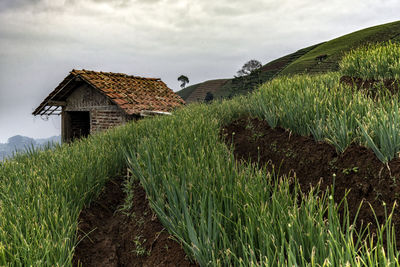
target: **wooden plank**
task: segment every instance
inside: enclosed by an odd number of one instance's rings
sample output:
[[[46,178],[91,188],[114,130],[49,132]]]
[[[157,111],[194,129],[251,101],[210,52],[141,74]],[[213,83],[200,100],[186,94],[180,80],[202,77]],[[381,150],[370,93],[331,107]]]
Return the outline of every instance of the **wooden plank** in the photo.
[[[59,115],[61,111],[60,111],[60,107],[58,106],[52,106],[53,108],[52,110],[48,110],[50,111],[46,114],[49,116],[53,114],[55,115]],[[53,113],[57,111],[58,111],[59,111],[59,113]]]
[[[50,106],[66,106],[67,102],[66,104],[66,101],[59,101],[49,100],[47,104]]]

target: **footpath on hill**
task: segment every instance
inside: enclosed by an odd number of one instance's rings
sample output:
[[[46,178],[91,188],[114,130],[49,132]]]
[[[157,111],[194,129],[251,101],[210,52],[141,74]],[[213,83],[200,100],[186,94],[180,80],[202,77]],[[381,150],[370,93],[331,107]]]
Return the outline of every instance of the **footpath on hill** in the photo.
[[[81,212],[79,219],[78,240],[81,240],[75,250],[73,262],[73,266],[172,266],[198,266],[190,262],[181,246],[176,242],[164,228],[150,207],[144,190],[137,181],[134,185],[132,205],[130,210],[123,212],[119,209],[124,202],[126,196],[122,188],[122,184],[125,177],[118,177],[108,182],[100,196]]]

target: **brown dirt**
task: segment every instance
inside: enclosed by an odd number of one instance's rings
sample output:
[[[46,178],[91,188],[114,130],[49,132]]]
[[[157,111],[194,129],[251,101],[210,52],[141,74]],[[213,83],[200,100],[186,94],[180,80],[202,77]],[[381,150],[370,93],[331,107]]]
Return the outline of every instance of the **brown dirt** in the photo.
[[[263,164],[271,162],[276,166],[275,170],[279,168],[281,174],[288,174],[294,171],[303,192],[307,192],[311,186],[315,186],[321,181],[320,189],[324,190],[333,184],[333,174],[336,174],[335,183],[335,200],[337,204],[345,195],[346,190],[350,190],[347,198],[350,215],[353,218],[362,200],[371,203],[381,224],[385,221],[385,208],[382,202],[386,202],[386,207],[390,211],[395,201],[399,203],[400,195],[400,159],[394,159],[386,165],[379,161],[371,150],[360,146],[351,146],[343,153],[338,155],[334,147],[324,142],[316,142],[310,137],[299,136],[281,128],[271,129],[266,122],[252,118],[244,117],[233,122],[222,129],[222,134],[227,145],[233,144],[235,157],[239,160],[249,160]],[[357,224],[364,223],[372,223],[372,230],[376,224],[374,216],[368,204],[364,203],[360,211]],[[400,229],[400,209],[396,208],[393,215],[393,221],[396,229]],[[396,239],[398,245],[400,241],[400,231],[397,230]]]
[[[366,80],[361,78],[355,77],[345,76],[340,77],[340,82],[348,85],[359,90],[364,90],[367,94],[368,95],[374,97],[377,95],[377,90],[379,90],[382,86],[388,90],[392,95],[398,93],[400,88],[400,81],[394,79],[378,80],[370,79]]]
[[[135,184],[134,189],[133,207],[130,211],[131,216],[121,213],[118,209],[125,199],[125,195],[121,187],[123,178],[119,177],[107,183],[103,192],[96,201],[90,204],[90,206],[82,210],[79,219],[78,240],[82,239],[75,250],[73,261],[74,266],[105,266],[197,266],[190,262],[181,247],[166,231],[150,208],[143,189],[138,183]]]

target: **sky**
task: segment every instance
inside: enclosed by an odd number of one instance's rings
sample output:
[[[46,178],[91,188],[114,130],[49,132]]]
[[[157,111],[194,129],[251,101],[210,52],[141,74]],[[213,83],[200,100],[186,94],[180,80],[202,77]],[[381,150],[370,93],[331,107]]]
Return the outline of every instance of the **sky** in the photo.
[[[137,76],[161,78],[174,92],[180,89],[177,79],[182,73],[190,79],[189,85],[211,79],[233,77],[246,61],[255,58],[264,64],[274,59],[308,46],[335,38],[360,29],[399,20],[400,1],[395,0],[246,0],[55,0],[0,0],[0,143],[5,143],[9,137],[19,134],[35,138],[43,138],[61,134],[60,116],[52,116],[46,121],[39,117],[34,117],[31,113],[41,102],[68,74],[73,69],[83,69],[124,73]]]

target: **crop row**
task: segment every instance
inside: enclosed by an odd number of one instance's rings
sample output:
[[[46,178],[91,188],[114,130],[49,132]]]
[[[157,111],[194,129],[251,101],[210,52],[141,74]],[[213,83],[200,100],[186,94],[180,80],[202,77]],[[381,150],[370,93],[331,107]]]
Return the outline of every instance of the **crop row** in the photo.
[[[294,177],[279,177],[253,164],[240,164],[235,161],[231,152],[220,140],[220,128],[234,119],[249,113],[267,120],[272,127],[281,126],[304,135],[312,134],[316,140],[325,140],[335,145],[339,152],[354,142],[370,146],[383,162],[397,156],[400,146],[398,98],[383,94],[374,100],[339,83],[339,73],[334,75],[282,77],[264,85],[252,95],[209,105],[193,105],[178,111],[172,116],[141,120],[50,151],[32,151],[0,165],[0,266],[70,266],[76,242],[77,219],[81,208],[98,195],[107,179],[119,173],[128,164],[134,175],[132,179],[139,179],[145,189],[153,208],[166,228],[183,246],[188,254],[202,266],[293,266],[375,266],[399,266],[399,253],[394,242],[394,231],[391,227],[389,214],[387,224],[380,227],[379,236],[373,237],[366,228],[355,229],[345,214],[340,220],[337,207],[328,191],[322,197],[313,191],[304,196],[300,191]],[[294,183],[294,190],[289,190],[289,183]],[[390,240],[384,246],[383,239]]]
[[[219,130],[221,126],[246,113],[252,105],[248,98],[238,98],[232,101],[207,105],[195,105],[177,112],[174,116],[142,120],[78,142],[60,147],[53,151],[33,151],[28,155],[17,156],[14,160],[3,163],[0,170],[0,265],[17,266],[70,266],[76,241],[75,236],[79,211],[100,192],[107,178],[118,173],[125,166],[125,154],[136,178],[141,180],[153,208],[168,231],[180,241],[189,255],[203,266],[250,265],[279,266],[295,264],[305,266],[349,264],[363,266],[398,262],[398,255],[394,245],[389,245],[383,251],[382,236],[378,236],[376,243],[369,240],[367,232],[356,231],[344,217],[343,222],[338,219],[337,208],[328,194],[321,198],[312,192],[299,198],[300,192],[296,186],[294,191],[289,190],[289,181],[293,181],[293,177],[279,177],[251,164],[245,165],[237,164],[231,153],[219,139]],[[390,241],[393,236],[392,230],[384,226],[381,233]]]
[[[372,149],[382,162],[386,162],[398,156],[400,149],[400,131],[399,100],[398,95],[393,96],[384,92],[378,94],[376,98],[367,97],[365,93],[352,88],[339,82],[340,73],[330,73],[311,77],[306,75],[279,78],[261,86],[260,90],[251,96],[252,108],[250,112],[254,115],[266,120],[272,128],[279,126],[305,136],[311,135],[318,141],[326,141],[334,145],[338,152],[343,152],[349,145],[354,144],[364,145]]]
[[[400,79],[400,44],[388,42],[384,44],[369,44],[361,48],[352,51],[345,55],[340,64],[341,71],[343,75],[357,77],[365,79],[383,80],[386,79]]]
[[[313,191],[306,195],[301,193],[294,177],[279,177],[253,164],[238,164],[226,146],[220,142],[219,132],[221,126],[235,118],[257,108],[252,98],[237,98],[228,102],[192,106],[176,113],[174,117],[157,119],[142,126],[147,128],[147,136],[137,143],[130,145],[126,151],[133,177],[140,180],[145,189],[151,204],[163,224],[183,245],[186,251],[190,255],[202,266],[351,266],[398,265],[399,254],[393,241],[393,231],[390,227],[390,217],[387,225],[381,227],[379,236],[372,242],[371,236],[364,228],[356,230],[346,214],[339,220],[338,208],[328,191],[322,198]],[[382,242],[383,234],[390,241],[384,249]],[[288,190],[291,183],[295,185],[293,190]]]

